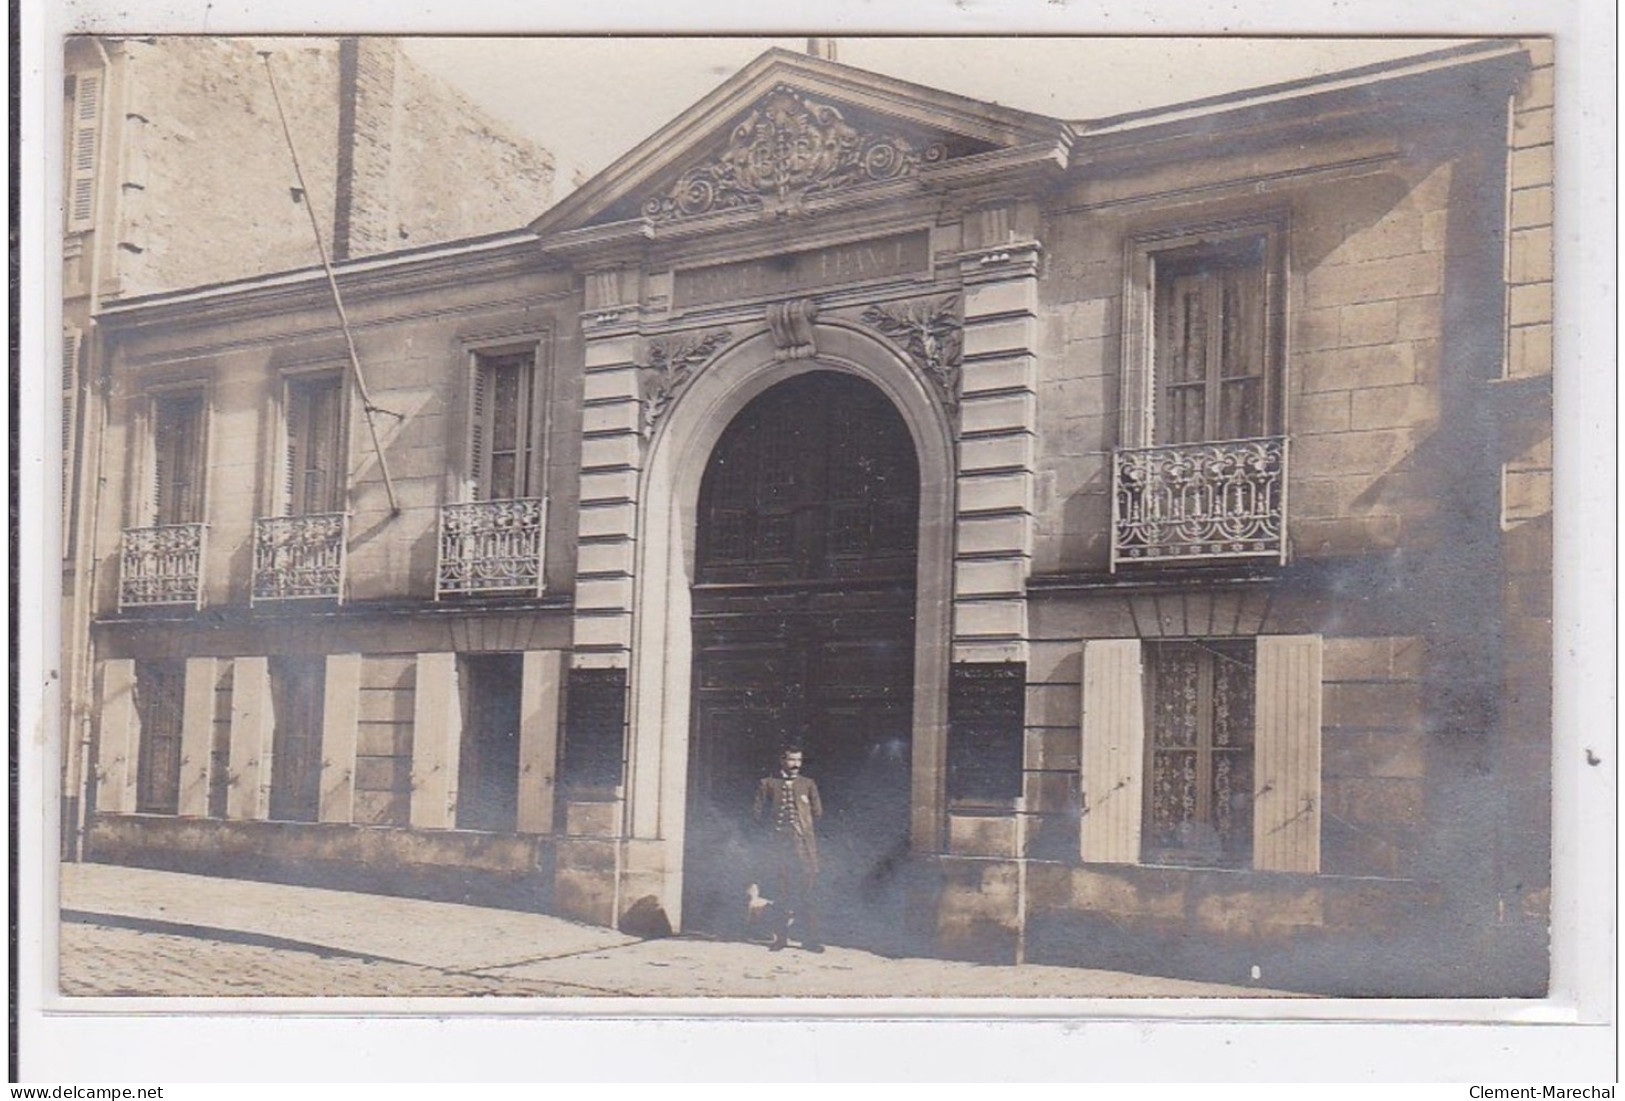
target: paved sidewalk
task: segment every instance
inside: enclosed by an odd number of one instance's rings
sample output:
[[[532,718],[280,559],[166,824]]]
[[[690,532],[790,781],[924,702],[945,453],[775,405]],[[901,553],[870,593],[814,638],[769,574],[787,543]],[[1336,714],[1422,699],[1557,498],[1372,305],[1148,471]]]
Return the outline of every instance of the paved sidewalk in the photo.
[[[835,945],[819,956],[794,949],[774,954],[759,945],[676,937],[642,941],[616,932],[544,915],[391,897],[92,864],[62,866],[62,991],[70,995],[386,995],[846,997],[1246,997],[1295,996],[1272,990],[1055,966],[996,966],[918,958],[893,959]]]

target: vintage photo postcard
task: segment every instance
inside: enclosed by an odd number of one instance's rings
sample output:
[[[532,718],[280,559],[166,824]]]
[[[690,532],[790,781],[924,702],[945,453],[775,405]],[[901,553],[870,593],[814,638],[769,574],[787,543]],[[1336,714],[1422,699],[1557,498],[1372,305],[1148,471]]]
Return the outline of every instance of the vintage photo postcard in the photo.
[[[502,40],[74,36],[64,56],[61,990],[64,995],[1391,996],[1540,998],[1547,992],[1550,844],[1553,53],[1550,41]],[[571,59],[609,81],[662,72],[704,89],[526,132],[526,111],[582,106],[527,79]],[[1074,77],[1084,60],[1142,73],[1106,99]],[[1027,53],[993,80],[975,60]],[[1200,52],[1200,80],[1161,79]]]
[[[72,1012],[231,999],[443,999],[437,1006],[747,1005],[747,1013],[810,997],[860,1013],[880,1001],[1159,999],[1193,1007],[1383,999],[1545,1000],[1553,990],[1553,702],[1554,50],[1552,38],[570,38],[88,33],[68,36],[60,62],[60,371],[60,691],[52,697],[50,878],[59,892],[50,1002]]]

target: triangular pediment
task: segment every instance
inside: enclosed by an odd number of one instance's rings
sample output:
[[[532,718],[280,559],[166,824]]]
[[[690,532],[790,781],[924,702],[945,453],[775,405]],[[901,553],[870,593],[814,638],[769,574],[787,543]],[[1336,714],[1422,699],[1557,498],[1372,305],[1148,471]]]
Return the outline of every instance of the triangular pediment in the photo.
[[[656,224],[678,223],[724,212],[758,210],[771,213],[797,207],[810,198],[884,184],[930,172],[934,167],[1034,144],[1066,143],[1066,123],[961,97],[800,54],[773,49],[589,181],[533,225],[543,235],[639,219]]]

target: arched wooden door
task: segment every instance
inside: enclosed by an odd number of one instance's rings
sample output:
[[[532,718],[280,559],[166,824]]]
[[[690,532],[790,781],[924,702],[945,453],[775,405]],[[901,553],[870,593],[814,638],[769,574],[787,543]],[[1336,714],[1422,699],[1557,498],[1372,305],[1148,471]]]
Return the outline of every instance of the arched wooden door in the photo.
[[[850,375],[818,370],[778,384],[745,407],[725,431],[708,462],[699,499],[693,603],[694,679],[685,860],[684,927],[724,935],[737,931],[752,860],[751,798],[757,780],[774,766],[780,747],[793,741],[806,749],[806,773],[818,781],[826,810],[820,831],[823,926],[828,940],[881,947],[891,942],[900,922],[897,879],[908,844],[916,566],[920,478],[914,447],[901,417],[876,386]]]

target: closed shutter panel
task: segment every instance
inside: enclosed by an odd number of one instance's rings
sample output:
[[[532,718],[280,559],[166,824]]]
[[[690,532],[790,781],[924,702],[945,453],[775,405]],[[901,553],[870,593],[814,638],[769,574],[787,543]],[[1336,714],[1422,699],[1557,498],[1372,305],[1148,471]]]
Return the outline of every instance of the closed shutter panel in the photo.
[[[289,383],[286,388],[283,506],[285,515],[299,515],[305,513],[305,505],[300,490],[302,482],[302,465],[305,451],[301,445],[306,417],[304,389],[295,383]]]
[[[100,100],[101,78],[98,74],[79,75],[75,83],[75,93],[72,107],[69,192],[67,198],[69,209],[69,230],[88,229],[93,221],[98,128],[101,105]]]
[[[1260,636],[1257,646],[1254,836],[1253,867],[1258,870],[1315,873],[1319,871],[1320,817],[1322,639],[1318,636]]]
[[[1080,852],[1085,863],[1138,863],[1139,857],[1144,781],[1144,704],[1141,679],[1141,645],[1138,639],[1086,640],[1083,651],[1081,788],[1084,797]]]
[[[477,500],[488,499],[488,487],[485,483],[485,473],[488,467],[488,461],[485,452],[489,440],[488,411],[489,369],[484,358],[477,358],[473,375],[473,386],[470,415],[470,432],[469,477],[473,498]]]
[[[61,405],[61,467],[62,473],[61,504],[64,520],[64,552],[72,545],[69,540],[75,461],[77,400],[81,334],[78,329],[69,328],[64,331],[63,343]]]

